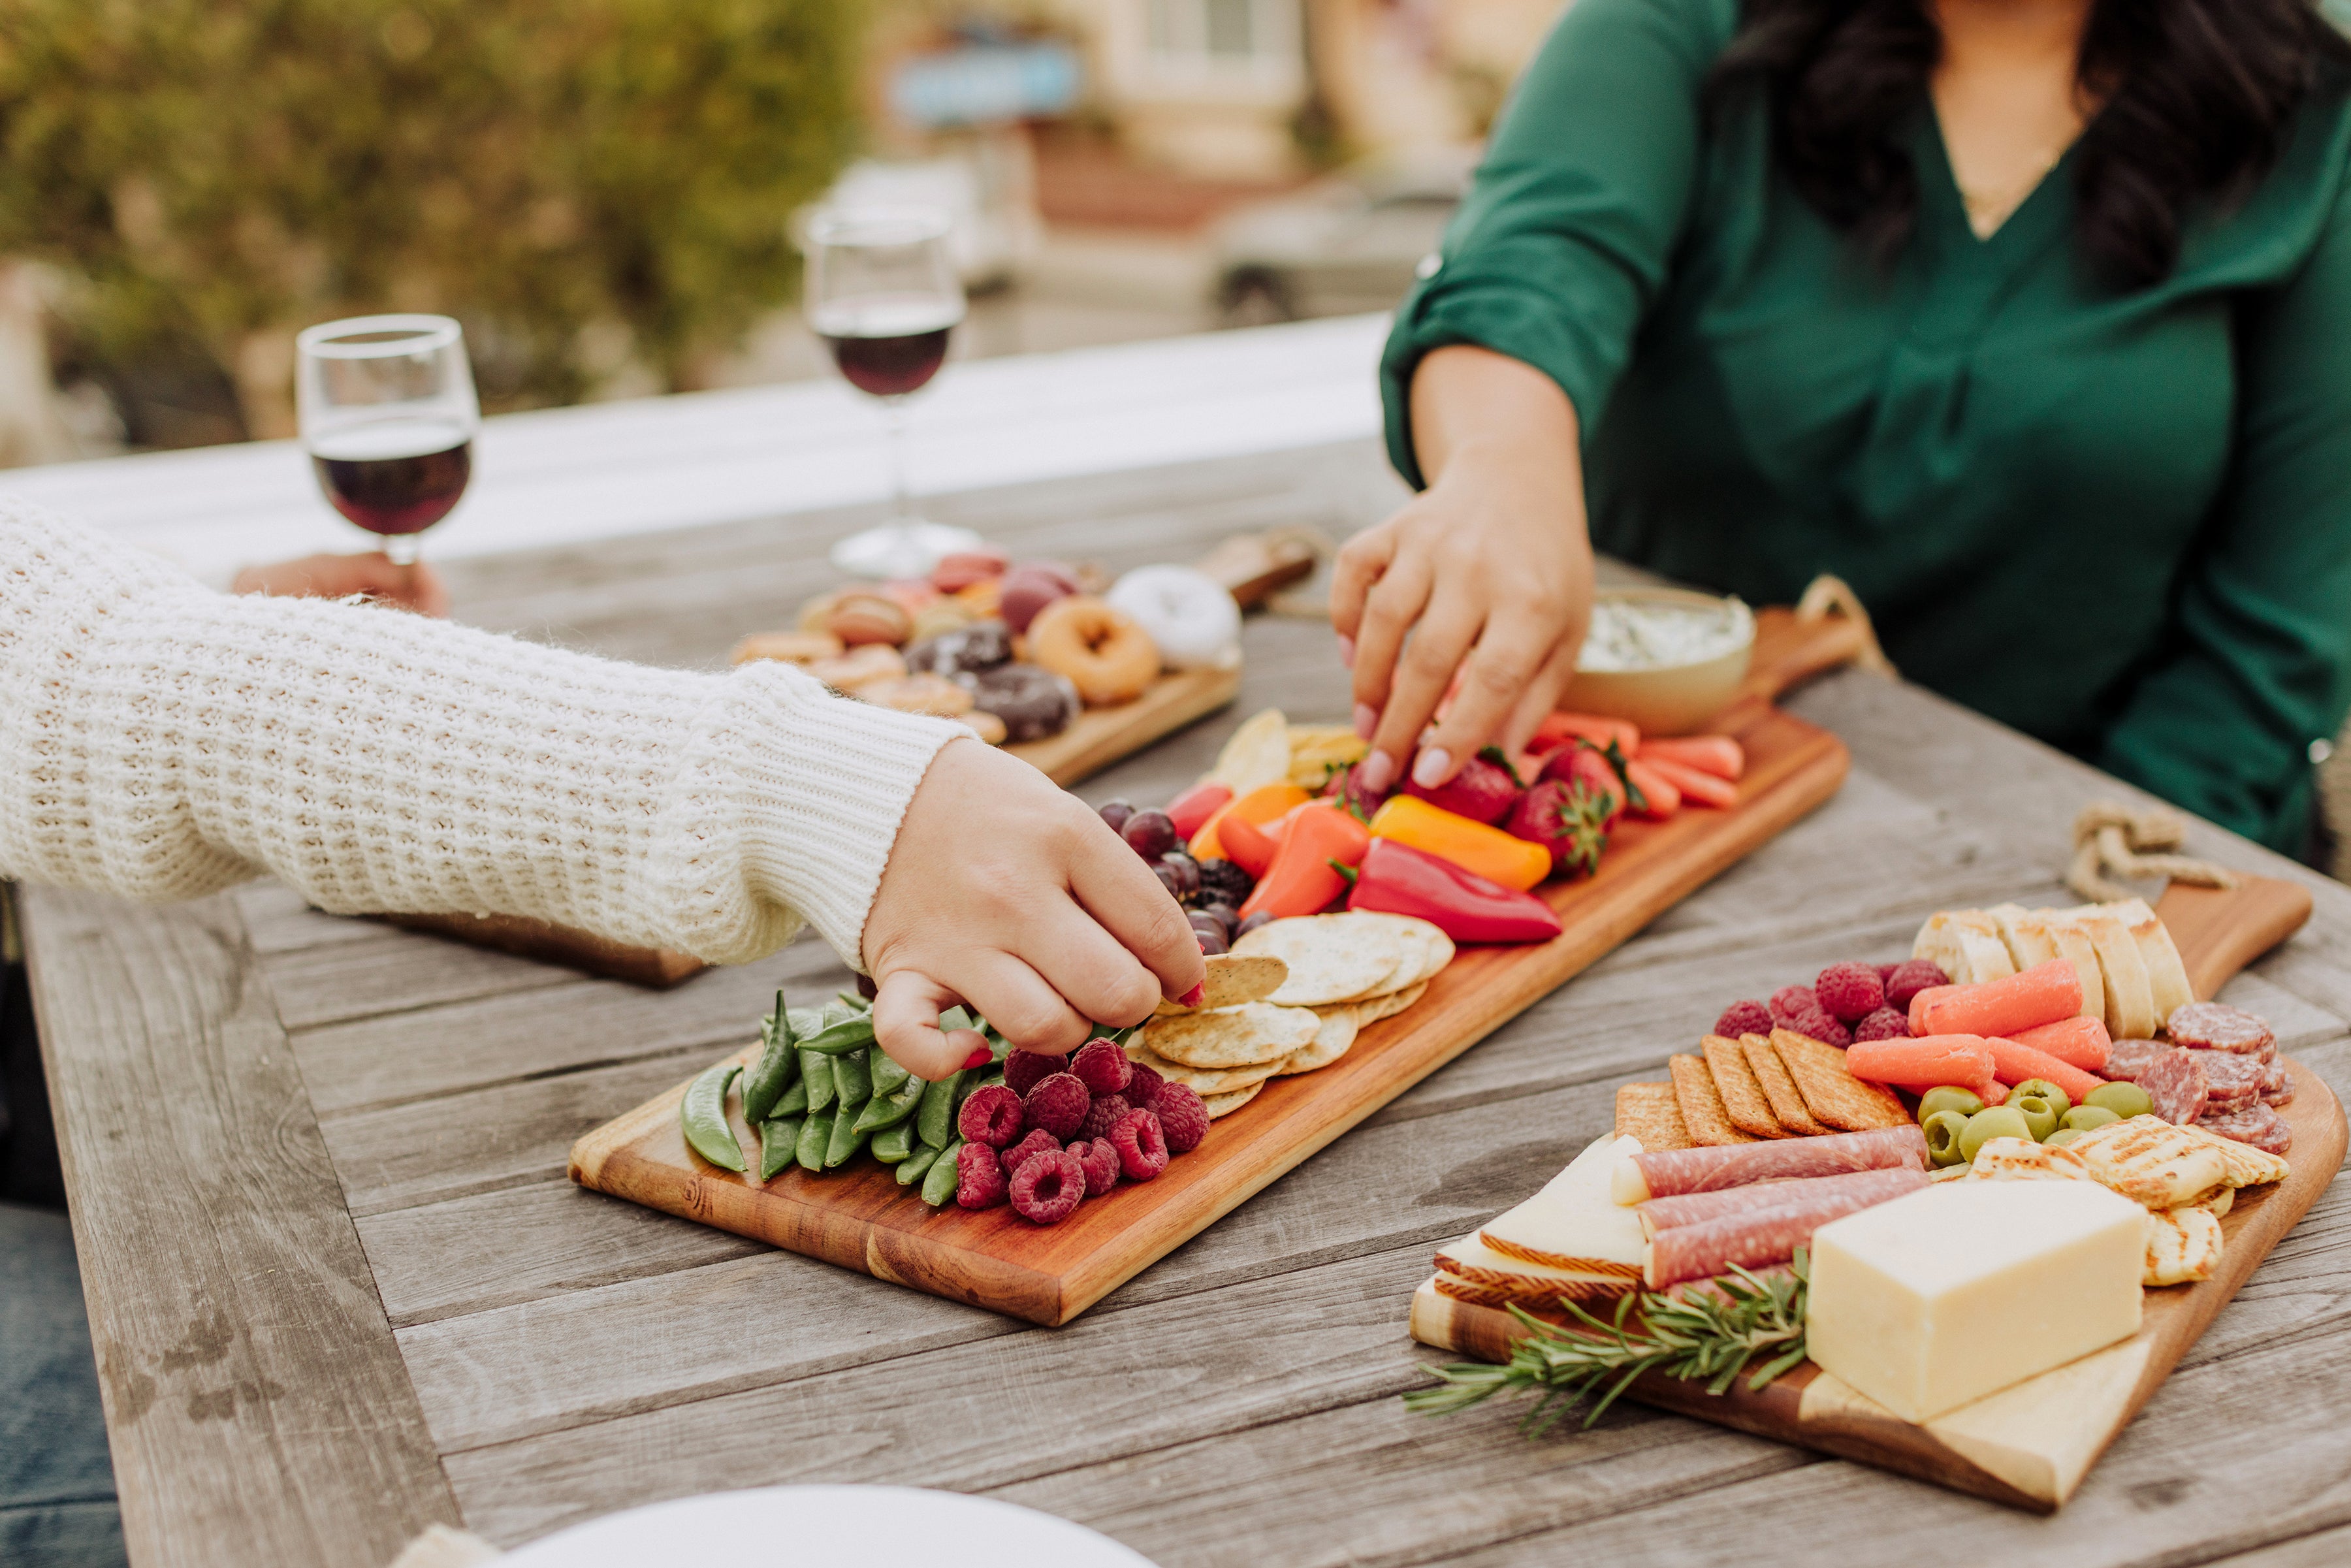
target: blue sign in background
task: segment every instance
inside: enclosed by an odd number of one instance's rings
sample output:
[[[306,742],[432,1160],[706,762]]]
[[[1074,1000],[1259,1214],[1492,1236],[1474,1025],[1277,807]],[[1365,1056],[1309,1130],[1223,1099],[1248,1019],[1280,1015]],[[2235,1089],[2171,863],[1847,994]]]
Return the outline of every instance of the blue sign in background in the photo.
[[[1015,45],[978,44],[912,58],[897,68],[890,85],[891,108],[903,119],[925,128],[993,123],[1067,113],[1076,103],[1081,83],[1081,66],[1077,52],[1066,43],[1045,41]]]

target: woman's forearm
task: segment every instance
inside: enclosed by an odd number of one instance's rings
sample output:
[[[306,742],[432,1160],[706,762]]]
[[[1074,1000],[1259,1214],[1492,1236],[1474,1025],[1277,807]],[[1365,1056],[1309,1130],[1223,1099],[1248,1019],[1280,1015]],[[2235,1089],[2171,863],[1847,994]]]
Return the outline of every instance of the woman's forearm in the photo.
[[[1424,475],[1433,486],[1455,455],[1468,453],[1474,461],[1514,464],[1580,500],[1574,514],[1581,524],[1580,425],[1569,398],[1549,376],[1519,360],[1474,345],[1458,344],[1435,350],[1423,359],[1415,372],[1409,392],[1414,448]]]

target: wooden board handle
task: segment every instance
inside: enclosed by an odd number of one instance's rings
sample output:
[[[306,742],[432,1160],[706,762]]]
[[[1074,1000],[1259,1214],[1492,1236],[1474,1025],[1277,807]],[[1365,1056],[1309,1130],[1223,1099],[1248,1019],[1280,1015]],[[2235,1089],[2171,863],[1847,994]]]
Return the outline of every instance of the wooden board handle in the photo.
[[[2309,918],[2314,904],[2310,890],[2295,883],[2269,877],[2241,876],[2236,888],[2222,890],[2174,882],[2154,906],[2178,946],[2194,996],[2209,1000],[2236,974],[2296,933]]]

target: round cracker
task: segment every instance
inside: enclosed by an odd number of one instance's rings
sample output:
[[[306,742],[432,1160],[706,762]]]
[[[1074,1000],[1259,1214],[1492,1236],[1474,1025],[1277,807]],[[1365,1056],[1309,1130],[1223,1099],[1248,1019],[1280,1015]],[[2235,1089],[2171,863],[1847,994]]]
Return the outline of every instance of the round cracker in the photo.
[[[1233,1007],[1265,999],[1287,979],[1288,967],[1279,957],[1241,956],[1227,953],[1206,957],[1202,999],[1196,1008],[1164,998],[1157,1005],[1155,1016],[1165,1017]]]
[[[1370,998],[1355,1004],[1359,1027],[1399,1013],[1413,1005],[1426,990],[1427,981],[1421,981],[1400,991]]]
[[[1280,1068],[1280,1061],[1238,1069],[1220,1071],[1202,1071],[1166,1060],[1131,1040],[1124,1051],[1130,1061],[1151,1068],[1165,1081],[1185,1084],[1204,1097],[1251,1087],[1274,1075]]]
[[[1347,1004],[1317,1009],[1321,1024],[1312,1041],[1283,1061],[1276,1075],[1291,1075],[1319,1069],[1337,1061],[1352,1046],[1358,1031],[1356,1005]]]
[[[1152,1020],[1142,1036],[1148,1049],[1167,1060],[1202,1071],[1228,1070],[1280,1061],[1313,1041],[1320,1019],[1311,1009],[1255,1001],[1235,1008],[1196,1012]]]
[[[1262,1091],[1265,1082],[1259,1082],[1239,1090],[1204,1097],[1204,1103],[1209,1120],[1215,1120],[1248,1103]]]
[[[1313,1007],[1358,998],[1378,984],[1396,965],[1403,949],[1403,938],[1386,924],[1343,915],[1297,917],[1276,920],[1243,936],[1232,950],[1249,956],[1265,955],[1281,957],[1290,967],[1289,978],[1267,999],[1283,1006]]]
[[[1420,918],[1376,912],[1349,912],[1349,920],[1382,922],[1399,937],[1405,951],[1396,967],[1377,986],[1355,999],[1361,1000],[1403,989],[1433,977],[1451,960],[1456,947],[1449,937],[1436,924]]]

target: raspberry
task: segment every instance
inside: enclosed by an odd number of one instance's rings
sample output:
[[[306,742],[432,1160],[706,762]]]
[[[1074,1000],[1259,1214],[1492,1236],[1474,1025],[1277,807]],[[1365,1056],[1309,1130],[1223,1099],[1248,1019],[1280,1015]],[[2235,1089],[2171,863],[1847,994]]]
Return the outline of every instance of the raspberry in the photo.
[[[1865,1041],[1909,1038],[1910,1032],[1907,1018],[1897,1009],[1888,1007],[1876,1009],[1854,1025],[1853,1035],[1855,1041]]]
[[[1768,1009],[1775,1022],[1783,1027],[1794,1027],[1791,1020],[1808,1011],[1819,1010],[1818,997],[1810,988],[1792,985],[1775,990],[1769,1001]]]
[[[1089,1143],[1071,1145],[1069,1152],[1077,1157],[1084,1173],[1086,1197],[1099,1197],[1110,1191],[1120,1179],[1120,1160],[1116,1147],[1106,1138],[1098,1138]]]
[[[1108,1040],[1095,1040],[1083,1046],[1071,1060],[1068,1070],[1081,1081],[1092,1094],[1098,1097],[1119,1094],[1125,1089],[1132,1075],[1133,1067],[1119,1047]]]
[[[1081,1140],[1090,1141],[1107,1137],[1110,1129],[1135,1108],[1121,1094],[1108,1093],[1094,1099],[1081,1125],[1078,1135]]]
[[[1136,1108],[1149,1108],[1155,1104],[1157,1096],[1162,1091],[1165,1081],[1155,1070],[1142,1064],[1130,1062],[1131,1077],[1123,1092],[1131,1105]]]
[[[1208,1131],[1209,1118],[1200,1096],[1186,1084],[1165,1084],[1150,1109],[1160,1123],[1164,1142],[1171,1154],[1185,1154],[1197,1146]]]
[[[1005,1201],[1009,1183],[1000,1166],[996,1150],[983,1142],[967,1142],[957,1153],[957,1183],[956,1200],[961,1207],[978,1209],[993,1207]]]
[[[1834,965],[1821,971],[1813,988],[1822,1009],[1841,1021],[1851,1023],[1867,1016],[1886,1005],[1884,986],[1871,965],[1850,962]]]
[[[1119,1156],[1122,1173],[1129,1180],[1149,1181],[1165,1169],[1169,1156],[1161,1123],[1153,1110],[1134,1110],[1112,1131],[1110,1139]]]
[[[1892,977],[1901,967],[1899,963],[1882,963],[1870,966],[1877,975],[1882,985],[1890,981]]]
[[[1081,1081],[1071,1073],[1056,1072],[1040,1080],[1023,1098],[1029,1125],[1043,1129],[1058,1138],[1066,1138],[1075,1134],[1085,1120],[1092,1098]]]
[[[1784,1022],[1784,1027],[1795,1032],[1840,1048],[1849,1046],[1853,1037],[1846,1026],[1822,1009],[1816,1006],[1807,1011],[1794,1016]]]
[[[1086,1195],[1090,1180],[1080,1159],[1059,1149],[1032,1157],[1013,1175],[1008,1185],[1009,1200],[1017,1212],[1036,1224],[1046,1225],[1058,1223],[1075,1211]]]
[[[1718,1019],[1713,1031],[1716,1035],[1736,1040],[1746,1034],[1769,1034],[1775,1024],[1771,1011],[1763,1003],[1750,1000],[1734,1002]]]
[[[967,1098],[958,1113],[957,1131],[967,1141],[998,1150],[1009,1145],[1019,1135],[1027,1121],[1021,1099],[1006,1085],[994,1085],[977,1089]]]
[[[1006,1084],[1015,1094],[1025,1099],[1031,1089],[1045,1077],[1065,1070],[1067,1058],[1048,1053],[1016,1049],[1008,1054],[1003,1064]]]
[[[1949,976],[1932,961],[1914,958],[1898,965],[1885,983],[1886,999],[1888,1006],[1907,1011],[1913,998],[1921,990],[1949,984]]]
[[[1041,1129],[1033,1129],[1017,1143],[1000,1151],[999,1161],[1001,1168],[1008,1177],[1016,1174],[1029,1160],[1040,1152],[1058,1152],[1062,1146],[1061,1141]]]

